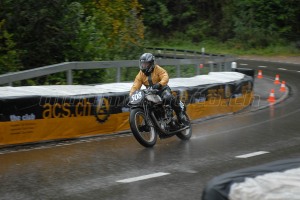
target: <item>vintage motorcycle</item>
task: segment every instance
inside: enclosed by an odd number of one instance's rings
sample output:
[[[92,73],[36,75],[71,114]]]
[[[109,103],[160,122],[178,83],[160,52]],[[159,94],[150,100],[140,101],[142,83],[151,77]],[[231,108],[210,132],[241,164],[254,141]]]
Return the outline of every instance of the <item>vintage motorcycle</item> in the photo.
[[[182,140],[189,140],[192,135],[192,130],[190,121],[185,111],[186,110],[184,104],[180,102],[186,118],[187,119],[185,125],[179,122],[175,113],[170,105],[165,105],[161,97],[157,94],[158,90],[154,89],[150,88],[142,90],[138,90],[133,93],[130,97],[128,105],[130,108],[130,115],[129,120],[131,129],[134,136],[138,142],[142,145],[146,147],[152,147],[156,144],[158,135],[162,139],[171,137],[175,135]]]

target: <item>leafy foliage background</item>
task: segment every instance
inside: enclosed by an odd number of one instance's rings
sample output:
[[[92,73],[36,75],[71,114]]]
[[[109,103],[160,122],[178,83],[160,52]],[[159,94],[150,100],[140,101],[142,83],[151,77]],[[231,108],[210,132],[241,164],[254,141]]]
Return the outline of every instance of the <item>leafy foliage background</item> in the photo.
[[[300,0],[294,0],[198,0],[158,0],[154,1],[149,0],[52,0],[0,0],[0,74],[39,67],[52,64],[71,61],[83,61],[137,59],[143,50],[143,46],[159,46],[170,41],[190,42],[195,44],[210,40],[226,43],[228,47],[242,50],[254,48],[255,49],[270,47],[278,44],[300,46]],[[75,84],[85,84],[107,82],[114,76],[115,71],[93,70],[75,71],[74,76]],[[53,84],[65,84],[65,74],[61,73],[28,81],[21,81],[18,85]],[[137,72],[137,68],[129,68],[123,74],[130,78]]]

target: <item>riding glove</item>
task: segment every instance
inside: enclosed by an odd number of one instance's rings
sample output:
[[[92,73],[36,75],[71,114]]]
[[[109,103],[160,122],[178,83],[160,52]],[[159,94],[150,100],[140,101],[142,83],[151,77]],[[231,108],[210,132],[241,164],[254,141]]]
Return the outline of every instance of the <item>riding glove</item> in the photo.
[[[160,89],[162,85],[160,83],[156,83],[155,86],[154,84],[152,88],[155,89]]]

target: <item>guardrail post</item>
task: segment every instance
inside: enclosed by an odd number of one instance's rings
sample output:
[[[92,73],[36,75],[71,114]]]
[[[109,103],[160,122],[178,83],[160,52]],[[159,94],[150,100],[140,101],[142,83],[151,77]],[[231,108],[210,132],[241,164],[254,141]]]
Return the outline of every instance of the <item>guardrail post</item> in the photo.
[[[72,85],[73,83],[73,79],[72,70],[70,69],[68,70],[67,71],[67,83],[68,85]]]
[[[210,67],[210,72],[213,72],[214,70],[214,66],[213,62],[211,62],[209,63]]]
[[[203,58],[205,53],[205,48],[203,46],[201,49],[201,54]]]
[[[180,65],[178,65],[180,64],[176,65],[176,72],[177,78],[180,78],[181,75],[180,70]]]
[[[231,64],[231,68],[230,68],[229,64],[230,66],[230,63],[228,63],[228,69],[231,69],[231,70],[228,71],[235,71],[235,70],[237,67],[237,63],[236,62],[232,62]]]
[[[116,81],[119,82],[121,81],[121,67],[117,67]]]

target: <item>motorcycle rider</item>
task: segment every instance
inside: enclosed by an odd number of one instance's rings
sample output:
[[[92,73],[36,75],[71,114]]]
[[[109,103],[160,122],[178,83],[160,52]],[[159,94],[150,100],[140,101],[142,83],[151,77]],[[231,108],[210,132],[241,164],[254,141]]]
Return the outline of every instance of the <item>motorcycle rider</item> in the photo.
[[[161,97],[164,103],[171,105],[176,114],[178,119],[180,123],[184,124],[188,123],[185,115],[182,109],[179,104],[179,100],[178,102],[173,95],[172,95],[170,87],[167,85],[169,81],[169,76],[166,70],[164,69],[160,66],[155,63],[155,57],[150,53],[145,53],[143,54],[142,54],[139,60],[139,66],[140,70],[135,79],[129,95],[131,96],[133,92],[140,89],[142,85],[145,85],[148,89],[151,85],[153,89],[158,89],[159,91],[158,95]]]

